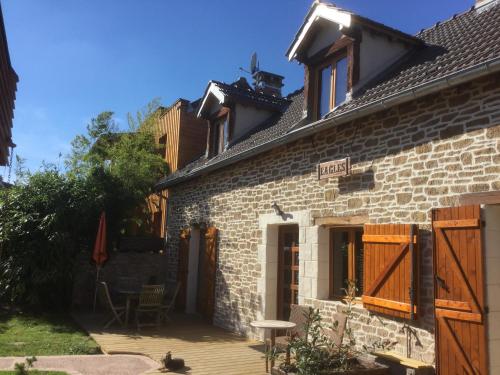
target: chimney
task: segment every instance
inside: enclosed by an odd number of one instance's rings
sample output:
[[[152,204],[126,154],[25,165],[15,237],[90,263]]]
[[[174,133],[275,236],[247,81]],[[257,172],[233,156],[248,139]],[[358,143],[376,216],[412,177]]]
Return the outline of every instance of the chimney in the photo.
[[[260,70],[253,73],[254,87],[255,91],[259,93],[277,97],[282,97],[281,89],[283,86],[283,81],[284,77],[276,74]]]
[[[475,7],[476,9],[488,4],[497,2],[497,0],[476,0],[475,3]]]

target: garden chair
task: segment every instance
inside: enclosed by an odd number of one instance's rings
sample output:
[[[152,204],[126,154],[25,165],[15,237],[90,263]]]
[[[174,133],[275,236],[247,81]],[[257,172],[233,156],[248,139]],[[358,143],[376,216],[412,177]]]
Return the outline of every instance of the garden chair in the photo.
[[[141,327],[150,326],[154,326],[159,327],[161,322],[162,303],[164,296],[165,288],[165,284],[159,285],[143,285],[139,298],[139,303],[135,311],[136,312],[135,316],[136,326],[139,331]],[[146,315],[155,315],[156,317],[155,323],[141,323],[141,316]]]
[[[335,329],[329,328],[324,328],[324,333],[332,342],[337,348],[342,344],[347,322],[347,315],[344,313],[337,313],[333,315],[333,322],[337,321],[337,325]]]
[[[111,315],[111,319],[104,325],[103,329],[105,329],[112,325],[114,322],[118,322],[123,328],[124,324],[122,318],[125,313],[125,306],[115,306],[112,301],[106,282],[100,282],[98,290],[98,295],[100,303]]]
[[[175,302],[181,286],[181,282],[179,282],[175,284],[175,285],[172,289],[172,294],[171,292],[168,299],[161,307],[161,316],[160,318],[162,322],[166,323],[167,321],[171,321],[171,320],[168,315],[173,309],[175,305]]]
[[[275,340],[275,347],[279,350],[286,351],[286,363],[289,364],[290,362],[290,352],[288,346],[289,342],[292,337],[305,337],[305,325],[307,321],[307,317],[309,313],[309,307],[305,306],[292,304],[290,307],[291,309],[289,321],[294,323],[297,325],[293,329],[287,330],[286,335],[282,336],[277,336]],[[266,347],[269,348],[270,346],[270,341],[268,341]]]

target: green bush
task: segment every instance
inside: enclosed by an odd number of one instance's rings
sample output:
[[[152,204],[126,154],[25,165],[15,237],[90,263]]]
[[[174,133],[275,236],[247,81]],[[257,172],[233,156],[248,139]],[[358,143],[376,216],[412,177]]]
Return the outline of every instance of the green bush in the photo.
[[[92,231],[95,231],[95,219],[99,212],[98,202],[93,189],[89,187],[85,180],[71,179],[55,170],[49,169],[27,176],[25,182],[0,192],[0,241],[1,245],[0,264],[0,299],[13,303],[43,307],[60,308],[67,305],[71,296],[73,264],[77,252],[89,247]]]
[[[167,172],[166,165],[158,151],[154,139],[153,126],[157,110],[155,105],[151,105],[143,112],[138,114],[136,119],[129,118],[130,128],[127,133],[117,133],[111,112],[103,112],[87,126],[87,135],[78,135],[72,143],[73,149],[67,160],[67,170],[61,171],[54,166],[44,165],[40,171],[33,173],[18,170],[16,183],[12,188],[0,190],[0,302],[57,309],[69,306],[71,298],[74,264],[78,252],[84,251],[88,253],[89,259],[95,238],[101,210],[106,212],[108,245],[110,249],[131,220],[137,222],[138,207],[145,207],[145,199],[152,191],[153,184]]]

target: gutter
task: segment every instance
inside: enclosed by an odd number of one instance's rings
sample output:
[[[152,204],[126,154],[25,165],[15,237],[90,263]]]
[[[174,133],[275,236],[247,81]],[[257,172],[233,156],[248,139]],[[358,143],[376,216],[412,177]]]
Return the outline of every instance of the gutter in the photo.
[[[329,118],[322,119],[291,131],[281,136],[270,141],[253,147],[243,152],[214,164],[193,169],[188,174],[172,180],[156,184],[154,188],[158,190],[170,187],[193,178],[213,171],[218,169],[272,149],[279,146],[287,144],[333,126],[339,125],[403,103],[411,101],[442,90],[451,87],[500,71],[500,56],[490,60],[427,82],[366,104],[362,106]]]

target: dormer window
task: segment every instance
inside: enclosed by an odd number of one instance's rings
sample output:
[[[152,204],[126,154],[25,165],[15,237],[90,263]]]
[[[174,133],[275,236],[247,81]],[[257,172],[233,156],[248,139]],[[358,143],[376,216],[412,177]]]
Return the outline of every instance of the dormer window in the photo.
[[[346,55],[343,55],[324,65],[319,66],[317,75],[318,79],[318,117],[321,118],[346,100],[348,88],[348,63]]]

